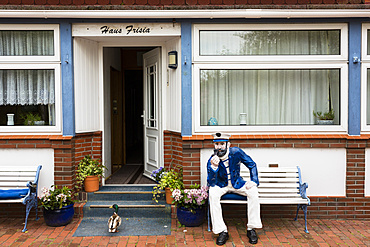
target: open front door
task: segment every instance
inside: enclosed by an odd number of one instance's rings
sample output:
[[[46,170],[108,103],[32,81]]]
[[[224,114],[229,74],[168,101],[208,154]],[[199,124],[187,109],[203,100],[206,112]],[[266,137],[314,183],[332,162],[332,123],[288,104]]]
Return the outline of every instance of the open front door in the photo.
[[[160,97],[159,93],[160,79],[160,48],[157,48],[149,52],[148,52],[143,55],[144,67],[144,110],[143,114],[144,134],[144,175],[150,176],[152,171],[160,167],[160,153],[161,149],[160,142],[161,144],[160,133],[160,114],[159,107]]]

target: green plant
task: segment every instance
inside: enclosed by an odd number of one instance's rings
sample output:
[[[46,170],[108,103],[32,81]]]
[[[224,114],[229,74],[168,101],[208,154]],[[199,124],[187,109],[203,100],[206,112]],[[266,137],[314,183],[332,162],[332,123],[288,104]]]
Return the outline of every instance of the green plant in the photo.
[[[30,112],[29,112],[25,114],[22,114],[21,117],[24,122],[24,125],[34,125],[35,123],[35,121],[40,121],[42,120],[40,115],[36,113],[34,114]]]
[[[318,112],[313,111],[313,115],[320,120],[333,120],[335,116],[334,113],[334,112],[332,109],[327,112],[323,113],[320,111],[316,111]]]
[[[44,208],[48,210],[52,210],[59,209],[63,207],[74,203],[74,200],[72,200],[72,190],[65,186],[61,189],[56,186],[52,185],[50,190],[49,188],[44,187],[42,190],[42,195],[40,196],[39,197],[41,204]]]
[[[171,192],[175,189],[182,189],[184,188],[183,181],[183,177],[182,168],[180,167],[174,167],[165,172],[163,172],[163,174],[160,180],[159,181],[158,185],[153,187],[153,197],[152,199],[158,203],[158,199],[161,195],[163,190],[167,187],[171,190]]]
[[[87,155],[80,162],[78,166],[76,180],[76,184],[77,182],[76,188],[81,189],[84,181],[87,176],[98,176],[99,178],[103,177],[103,172],[106,167],[97,160],[96,159],[92,159],[91,156]]]

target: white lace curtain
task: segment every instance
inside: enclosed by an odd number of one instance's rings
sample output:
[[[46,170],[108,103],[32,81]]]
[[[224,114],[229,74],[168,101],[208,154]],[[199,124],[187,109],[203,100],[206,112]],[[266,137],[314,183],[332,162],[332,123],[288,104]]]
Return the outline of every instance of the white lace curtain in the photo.
[[[286,124],[315,124],[315,119],[312,111],[320,111],[325,112],[332,108],[336,115],[335,123],[339,123],[339,94],[340,74],[338,69],[300,69],[291,70],[287,69],[275,70],[259,69],[261,70],[201,70],[200,95],[201,125],[207,125],[209,119],[213,117],[217,119],[219,125],[239,125],[239,113],[247,113],[247,124],[253,125]],[[304,32],[285,32],[283,36],[279,34],[274,36],[272,32],[259,32],[249,43],[246,38],[252,39],[250,35],[231,33],[227,35],[211,33],[209,42],[205,46],[201,40],[201,46],[206,54],[211,55],[216,53],[233,55],[244,54],[268,54],[272,55],[281,54],[335,54],[334,44],[339,40],[337,33],[313,32],[308,34]]]
[[[54,70],[0,70],[0,105],[22,105],[51,104],[55,104],[55,87]]]
[[[48,30],[46,31],[21,31],[0,31],[0,56],[50,56],[54,55],[54,42],[53,31]]]
[[[9,69],[5,70],[0,70],[0,105],[20,105],[51,104],[55,104],[55,87],[54,70],[45,70],[41,69],[33,70],[16,69],[18,70]],[[17,31],[0,31],[0,56],[49,56],[54,54],[54,42],[53,31],[26,31],[21,30]]]

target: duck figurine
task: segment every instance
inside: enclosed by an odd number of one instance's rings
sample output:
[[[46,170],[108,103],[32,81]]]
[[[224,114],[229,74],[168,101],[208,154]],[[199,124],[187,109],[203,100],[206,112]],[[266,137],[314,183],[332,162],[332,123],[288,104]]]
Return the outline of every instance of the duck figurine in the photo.
[[[108,223],[109,232],[118,232],[118,229],[117,229],[121,224],[121,218],[118,214],[118,205],[116,204],[113,205],[108,208],[114,208],[115,210],[115,211],[111,217],[109,218]]]

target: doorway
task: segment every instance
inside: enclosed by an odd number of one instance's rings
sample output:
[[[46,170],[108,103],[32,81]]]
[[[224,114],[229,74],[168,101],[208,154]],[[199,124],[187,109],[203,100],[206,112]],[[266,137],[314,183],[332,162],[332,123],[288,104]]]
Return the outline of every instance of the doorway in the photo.
[[[144,79],[143,62],[143,54],[153,49],[153,47],[127,47],[116,48],[110,47],[103,49],[103,53],[114,53],[115,63],[110,62],[111,65],[109,70],[110,76],[109,89],[110,93],[111,143],[111,155],[112,175],[105,180],[105,184],[155,184],[152,180],[144,176],[144,149],[143,112]]]

